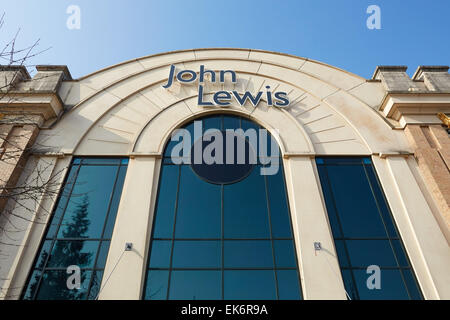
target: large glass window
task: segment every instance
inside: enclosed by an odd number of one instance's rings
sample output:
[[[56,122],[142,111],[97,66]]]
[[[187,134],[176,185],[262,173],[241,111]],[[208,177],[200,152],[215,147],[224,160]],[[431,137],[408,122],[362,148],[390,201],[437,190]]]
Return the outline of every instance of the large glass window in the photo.
[[[316,158],[319,174],[342,274],[347,293],[351,299],[422,299],[422,295],[404,247],[378,180],[370,158]]]
[[[166,146],[161,172],[156,210],[151,240],[145,288],[142,298],[151,300],[172,299],[184,299],[188,300],[201,299],[287,299],[294,300],[302,297],[292,230],[283,172],[278,150],[276,161],[280,167],[275,175],[262,175],[260,169],[268,163],[259,160],[253,167],[241,167],[239,172],[226,171],[232,175],[242,173],[242,177],[231,182],[220,182],[226,178],[220,171],[219,167],[193,169],[190,164],[175,164],[170,152],[178,143],[171,141]],[[204,131],[208,129],[215,128],[223,132],[227,129],[261,129],[258,125],[242,117],[223,115],[216,115],[196,120],[201,122]],[[183,127],[193,133],[194,122]],[[210,179],[199,176],[197,172],[207,175]],[[220,181],[209,181],[214,177]]]
[[[128,159],[110,158],[75,158],[72,163],[62,191],[46,232],[45,239],[42,244],[30,275],[26,288],[23,292],[23,299],[48,299],[69,300],[95,299],[99,291],[105,264],[128,163]],[[75,266],[79,268],[79,276],[68,279],[78,271],[69,266]]]

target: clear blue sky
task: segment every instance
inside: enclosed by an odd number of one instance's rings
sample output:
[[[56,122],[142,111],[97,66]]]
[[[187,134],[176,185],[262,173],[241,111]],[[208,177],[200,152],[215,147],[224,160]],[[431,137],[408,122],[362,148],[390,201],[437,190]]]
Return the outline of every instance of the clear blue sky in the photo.
[[[25,46],[40,38],[40,48],[52,48],[31,61],[35,64],[66,64],[75,78],[116,63],[143,56],[172,50],[211,47],[236,47],[262,49],[292,54],[325,62],[370,79],[376,65],[407,65],[409,74],[413,73],[418,65],[450,65],[450,0],[339,0],[257,0],[135,0],[131,1],[103,0],[0,0],[0,12],[6,12],[5,25],[0,32],[0,45],[4,44],[21,27],[18,45]],[[367,7],[373,4],[381,8],[381,30],[370,30],[366,27]],[[81,29],[71,31],[65,26],[69,15],[65,12],[69,5],[78,5],[81,10]]]

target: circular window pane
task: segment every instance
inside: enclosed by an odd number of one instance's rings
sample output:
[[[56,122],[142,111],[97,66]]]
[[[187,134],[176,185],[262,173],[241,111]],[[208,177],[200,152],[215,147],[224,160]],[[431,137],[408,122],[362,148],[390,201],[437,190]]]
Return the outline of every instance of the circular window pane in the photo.
[[[257,161],[255,149],[243,135],[233,130],[222,131],[213,129],[208,131],[192,145],[190,154],[191,166],[194,172],[203,179],[211,183],[220,184],[230,184],[242,180],[250,174]]]

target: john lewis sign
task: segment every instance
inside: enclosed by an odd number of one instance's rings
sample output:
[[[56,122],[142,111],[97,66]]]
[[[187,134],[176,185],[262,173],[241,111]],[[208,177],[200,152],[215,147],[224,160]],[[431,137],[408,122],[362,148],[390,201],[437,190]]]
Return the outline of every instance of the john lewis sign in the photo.
[[[221,70],[217,72],[212,70],[207,70],[204,65],[201,65],[198,73],[192,70],[185,70],[177,71],[174,65],[171,65],[168,78],[168,82],[162,86],[167,89],[172,86],[173,82],[177,81],[182,84],[191,83],[198,81],[198,105],[207,107],[216,106],[226,107],[232,103],[232,99],[236,101],[238,105],[243,106],[248,100],[255,108],[263,98],[263,96],[268,106],[281,107],[288,107],[290,102],[286,92],[277,91],[273,93],[269,85],[264,88],[267,90],[254,93],[247,91],[240,95],[236,90],[228,91],[223,90],[215,92],[211,102],[204,99],[204,84],[206,79],[205,75],[209,74],[211,83],[225,83],[225,76],[231,77],[231,83],[236,83],[237,79],[236,72],[232,70]]]

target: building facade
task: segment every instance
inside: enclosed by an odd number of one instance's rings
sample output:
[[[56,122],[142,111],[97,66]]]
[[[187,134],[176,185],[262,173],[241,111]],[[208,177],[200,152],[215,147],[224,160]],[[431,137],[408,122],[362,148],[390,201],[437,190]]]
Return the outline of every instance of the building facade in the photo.
[[[279,53],[245,49],[199,49],[165,53],[131,60],[73,80],[66,66],[39,66],[33,79],[23,67],[1,67],[0,134],[2,138],[0,172],[2,187],[0,202],[0,299],[397,299],[450,299],[450,153],[449,149],[450,77],[447,66],[421,66],[410,79],[403,66],[379,66],[371,79],[365,79],[324,63]],[[270,156],[257,155],[257,163],[242,170],[232,166],[231,171],[177,162],[172,156],[176,145],[173,135],[181,127],[194,134],[196,122],[202,135],[206,129],[268,131]],[[278,164],[275,174],[259,175],[273,163]]]

